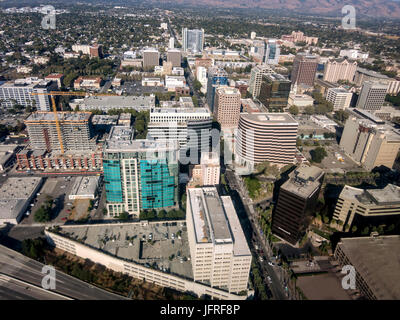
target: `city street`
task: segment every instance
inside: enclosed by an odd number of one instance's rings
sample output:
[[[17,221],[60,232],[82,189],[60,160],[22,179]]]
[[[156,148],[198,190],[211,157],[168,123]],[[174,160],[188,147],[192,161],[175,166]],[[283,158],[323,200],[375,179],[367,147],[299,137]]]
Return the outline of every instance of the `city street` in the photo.
[[[251,204],[249,206],[249,200],[245,194],[241,181],[238,181],[238,179],[233,172],[227,169],[225,175],[231,189],[237,191],[237,194],[239,194],[244,210],[250,222],[253,233],[252,241],[251,245],[262,249],[265,257],[270,260],[273,255],[270,246],[266,243],[266,239],[260,232],[260,228],[256,225],[255,220],[254,210]],[[277,274],[275,269],[271,266],[265,260],[259,264],[264,275],[264,279],[270,276],[272,283],[267,284],[270,288],[273,294],[274,299],[280,300],[284,300],[288,298],[285,292]],[[232,195],[232,197],[237,205],[238,199]],[[257,257],[263,257],[261,254]]]

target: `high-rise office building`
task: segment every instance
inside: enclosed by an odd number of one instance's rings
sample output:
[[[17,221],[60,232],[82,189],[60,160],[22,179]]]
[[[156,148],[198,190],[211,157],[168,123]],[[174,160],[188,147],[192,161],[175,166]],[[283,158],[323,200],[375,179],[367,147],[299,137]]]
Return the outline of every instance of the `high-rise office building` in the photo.
[[[193,271],[193,280],[207,284],[211,286],[227,290],[229,292],[239,292],[247,289],[252,256],[235,209],[230,196],[219,196],[216,187],[204,187],[202,188],[189,188],[187,192],[187,199],[186,220],[191,259]]]
[[[276,65],[279,63],[280,49],[280,47],[276,40],[272,39],[269,39],[266,43],[265,51],[264,53],[263,62],[267,64]]]
[[[235,161],[241,165],[246,165],[252,168],[259,163],[267,161],[278,164],[292,164],[294,160],[296,152],[296,143],[298,124],[288,113],[241,113],[240,116],[235,148]]]
[[[219,67],[211,67],[208,71],[207,92],[207,103],[211,112],[214,112],[214,105],[216,88],[223,86],[228,85],[228,76],[227,72],[223,69]]]
[[[207,73],[207,68],[206,68],[202,66],[198,66],[196,69],[196,79],[202,84],[201,91],[201,92],[205,94],[207,91],[207,80],[208,82]]]
[[[33,112],[24,122],[27,128],[31,147],[36,150],[61,151],[60,141],[61,140],[65,151],[80,151],[95,150],[95,139],[92,138],[93,132],[90,119],[92,114],[89,112],[59,112],[57,113],[60,129],[60,133],[58,133],[54,112]]]
[[[314,85],[314,81],[316,73],[318,62],[318,57],[316,56],[305,53],[300,53],[296,55],[294,60],[293,67],[291,75],[291,80],[293,84],[312,86]]]
[[[285,77],[279,74],[271,74],[263,75],[260,89],[260,93],[258,97],[259,100],[266,108],[271,109],[283,111],[283,109],[287,107],[291,86],[291,81]]]
[[[380,82],[366,81],[363,85],[359,96],[357,102],[356,108],[368,110],[380,110],[385,100],[386,95],[388,87],[388,84],[385,82]]]
[[[172,36],[169,40],[169,49],[174,49],[175,45],[175,38],[173,37]]]
[[[160,65],[159,64],[159,53],[157,49],[153,48],[148,48],[143,51],[143,68],[149,68]]]
[[[366,111],[361,109],[353,109],[345,124],[340,143],[340,147],[356,162],[369,170],[383,165],[389,168],[392,168],[400,147],[400,131],[396,128]]]
[[[165,142],[142,139],[133,140],[133,129],[130,127],[118,126],[114,126],[111,131],[109,137],[106,141],[103,152],[103,164],[108,216],[114,217],[123,212],[127,212],[138,217],[140,210],[157,209],[176,206],[178,199],[178,161],[177,157],[178,147],[175,141]]]
[[[0,84],[0,106],[7,108],[12,108],[16,104],[21,105],[25,107],[30,106],[36,106],[37,110],[44,111],[50,111],[50,101],[49,96],[43,95],[32,95],[32,93],[48,93],[49,91],[56,90],[57,86],[56,82],[43,80],[33,77],[29,78],[23,79],[18,79],[14,81],[10,81]]]
[[[212,127],[212,117],[209,111],[205,108],[162,108],[152,108],[150,112],[150,121],[148,125],[148,137],[160,141],[174,140],[178,142],[180,150],[180,160],[184,155],[189,156],[188,151],[197,151],[196,155],[190,154],[190,156],[196,156],[196,163],[199,163],[200,159],[201,151],[208,151],[210,142],[210,131]]]
[[[311,221],[313,212],[318,199],[324,173],[322,169],[314,166],[309,166],[302,164],[289,175],[289,180],[284,183],[280,188],[276,207],[272,219],[272,232],[293,245],[299,241]]]
[[[266,65],[258,65],[252,68],[250,77],[249,86],[248,90],[253,97],[253,98],[257,98],[259,96],[260,92],[261,84],[263,75],[271,74],[275,73],[270,66]]]
[[[333,105],[334,111],[343,110],[350,107],[350,104],[352,99],[353,93],[349,92],[343,88],[328,88],[326,99],[329,103],[330,101]]]
[[[325,64],[323,80],[329,82],[336,83],[340,80],[351,82],[353,82],[354,78],[357,68],[357,61],[349,61],[346,59],[337,59],[335,60],[328,60],[326,64]]]
[[[182,31],[182,45],[183,49],[185,52],[189,51],[193,53],[199,53],[203,51],[204,45],[204,31],[203,29],[199,30],[198,29],[190,30],[186,29],[188,28],[183,28]]]
[[[214,106],[214,114],[217,120],[220,124],[222,128],[237,128],[239,119],[241,104],[241,92],[236,88],[223,86],[216,89],[215,99]]]
[[[167,53],[167,61],[172,63],[172,67],[180,67],[181,65],[181,51],[178,49],[169,49]]]

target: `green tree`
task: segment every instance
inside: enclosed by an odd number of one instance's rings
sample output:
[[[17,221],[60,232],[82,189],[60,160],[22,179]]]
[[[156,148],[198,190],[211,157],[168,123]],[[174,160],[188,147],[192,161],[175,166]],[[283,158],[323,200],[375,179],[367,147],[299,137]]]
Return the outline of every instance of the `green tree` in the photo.
[[[313,161],[317,163],[321,163],[321,162],[327,155],[327,154],[326,150],[322,147],[318,147],[313,150],[310,151],[311,156]]]
[[[289,112],[293,115],[298,115],[299,111],[298,107],[294,105],[290,107],[289,108]]]

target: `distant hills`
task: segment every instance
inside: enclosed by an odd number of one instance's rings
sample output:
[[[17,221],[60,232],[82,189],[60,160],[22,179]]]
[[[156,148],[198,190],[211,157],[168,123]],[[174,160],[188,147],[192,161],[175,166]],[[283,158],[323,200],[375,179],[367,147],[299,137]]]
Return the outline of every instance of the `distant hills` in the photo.
[[[374,17],[400,18],[400,1],[384,0],[152,0],[152,4],[159,3],[173,3],[185,5],[198,5],[214,7],[233,8],[257,8],[283,10],[287,10],[292,12],[317,14],[335,16],[342,16],[341,11],[342,7],[346,5],[353,5],[356,10],[356,14]]]

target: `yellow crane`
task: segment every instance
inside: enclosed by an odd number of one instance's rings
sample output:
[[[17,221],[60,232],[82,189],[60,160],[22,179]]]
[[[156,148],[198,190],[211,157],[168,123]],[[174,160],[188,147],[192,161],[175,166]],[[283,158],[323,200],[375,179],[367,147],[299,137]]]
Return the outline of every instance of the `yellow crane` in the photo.
[[[32,95],[43,95],[50,96],[52,107],[53,112],[54,114],[57,132],[58,138],[60,144],[61,154],[64,154],[64,147],[62,137],[61,130],[59,122],[57,109],[56,107],[55,96],[117,96],[117,94],[108,94],[98,93],[76,92],[54,91],[49,91],[51,92],[39,93],[33,92]]]

